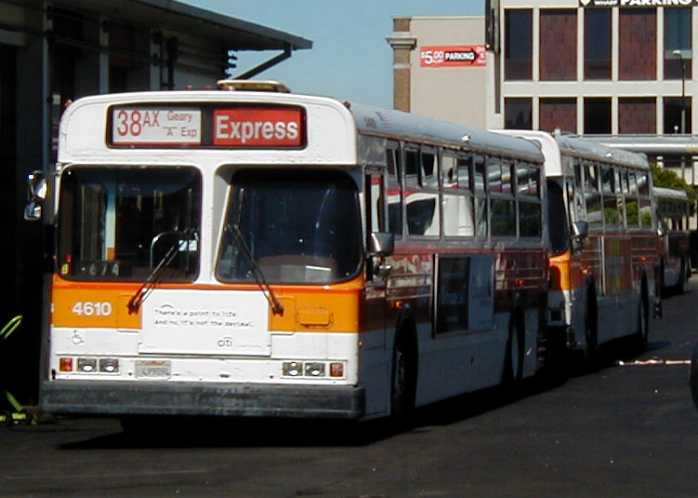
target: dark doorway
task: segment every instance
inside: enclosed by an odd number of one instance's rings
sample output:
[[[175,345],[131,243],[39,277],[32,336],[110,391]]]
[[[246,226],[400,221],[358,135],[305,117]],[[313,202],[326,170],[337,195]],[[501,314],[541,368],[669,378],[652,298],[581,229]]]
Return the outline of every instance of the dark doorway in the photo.
[[[16,116],[16,51],[14,47],[0,45],[0,209],[4,234],[0,239],[0,260],[6,262],[14,262],[16,254],[16,233],[18,221],[20,196],[25,192],[16,192],[16,129],[17,125]],[[10,296],[6,295],[0,302],[0,321],[3,325],[10,318],[10,314],[17,309],[18,281],[16,273],[10,272],[12,280],[12,291]],[[11,269],[16,265],[10,264]]]

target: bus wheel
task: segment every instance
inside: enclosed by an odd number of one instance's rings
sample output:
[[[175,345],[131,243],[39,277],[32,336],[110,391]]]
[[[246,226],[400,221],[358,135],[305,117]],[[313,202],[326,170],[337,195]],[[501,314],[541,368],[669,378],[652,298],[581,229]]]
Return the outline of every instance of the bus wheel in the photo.
[[[643,292],[640,297],[638,308],[637,331],[636,336],[639,352],[643,352],[647,349],[649,334],[649,307],[648,298],[646,292]]]
[[[506,387],[512,387],[519,383],[523,377],[524,351],[525,335],[521,321],[518,317],[512,316],[509,328],[503,373],[502,384]]]
[[[391,416],[399,420],[404,421],[408,420],[413,413],[415,405],[416,385],[416,351],[409,339],[411,335],[403,332],[399,332],[395,342],[393,354],[393,362],[391,384]]]
[[[686,264],[685,259],[682,258],[679,279],[676,290],[678,294],[682,294],[686,292],[686,286],[688,275],[686,269]]]
[[[598,322],[595,299],[593,291],[589,296],[588,302],[585,315],[585,334],[584,357],[585,362],[592,365],[597,360],[598,352]]]
[[[162,428],[162,422],[158,417],[146,416],[125,416],[120,418],[120,422],[123,432],[129,436],[138,437],[153,437],[158,434],[158,430]]]
[[[692,354],[691,360],[690,377],[690,386],[693,402],[698,410],[698,342],[694,347]]]

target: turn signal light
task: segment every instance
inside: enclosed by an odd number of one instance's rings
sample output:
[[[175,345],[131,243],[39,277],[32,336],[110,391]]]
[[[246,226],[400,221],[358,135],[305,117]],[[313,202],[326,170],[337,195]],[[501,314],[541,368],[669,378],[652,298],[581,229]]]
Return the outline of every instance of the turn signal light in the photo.
[[[61,357],[59,360],[59,371],[64,372],[72,372],[73,370],[73,358],[69,357]]]
[[[330,377],[340,378],[344,376],[344,367],[343,363],[339,362],[332,362],[334,363],[330,363]]]

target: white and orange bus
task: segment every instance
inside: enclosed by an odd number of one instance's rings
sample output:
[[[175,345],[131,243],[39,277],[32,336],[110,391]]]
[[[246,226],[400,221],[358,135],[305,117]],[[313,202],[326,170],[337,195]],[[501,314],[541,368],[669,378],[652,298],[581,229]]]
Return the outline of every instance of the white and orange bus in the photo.
[[[551,337],[565,337],[564,345],[570,350],[581,350],[588,359],[593,358],[602,343],[621,337],[634,336],[642,348],[647,344],[651,314],[658,315],[661,309],[660,295],[659,246],[651,172],[645,156],[596,144],[582,138],[536,131],[509,130],[503,133],[527,138],[539,144],[545,156],[545,166],[549,230],[552,255],[548,326],[559,331]]]
[[[664,292],[673,291],[680,293],[685,292],[687,283],[691,276],[689,226],[690,202],[686,191],[674,189],[655,187],[654,192],[657,208],[657,216],[661,237],[661,248],[662,288]]]
[[[543,365],[548,266],[543,154],[529,141],[420,118],[412,115],[278,91],[244,91],[237,82],[222,82],[220,91],[154,92],[87,97],[72,104],[61,119],[58,163],[49,183],[55,202],[44,202],[35,176],[35,196],[26,216],[56,221],[57,254],[49,301],[52,310],[45,343],[48,357],[40,392],[40,406],[48,412],[121,416],[156,415],[278,416],[359,419],[408,413],[415,407],[462,393],[530,377]]]

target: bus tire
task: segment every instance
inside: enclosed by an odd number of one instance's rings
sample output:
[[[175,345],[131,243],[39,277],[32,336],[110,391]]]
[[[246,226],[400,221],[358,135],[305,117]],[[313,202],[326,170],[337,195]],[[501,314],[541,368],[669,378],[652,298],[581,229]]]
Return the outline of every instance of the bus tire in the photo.
[[[153,437],[158,434],[158,429],[161,429],[162,425],[160,424],[161,420],[157,417],[149,416],[125,416],[120,418],[120,424],[124,433],[135,438],[142,438]]]
[[[417,360],[416,335],[411,330],[403,328],[396,335],[392,359],[391,390],[391,416],[402,422],[408,421],[412,416],[414,411],[416,394]]]
[[[502,379],[502,384],[506,387],[513,387],[520,383],[523,378],[524,352],[525,346],[525,334],[521,312],[516,312],[510,319],[509,328]]]
[[[692,351],[690,371],[689,380],[690,388],[693,401],[698,410],[698,344],[697,342]]]
[[[688,276],[686,269],[686,262],[684,258],[682,258],[681,261],[679,280],[677,284],[676,291],[678,294],[682,294],[686,292],[686,285]]]
[[[583,352],[584,360],[587,365],[593,365],[597,359],[598,355],[598,318],[597,309],[598,309],[595,292],[592,287],[587,294],[587,305],[585,315],[585,342]]]
[[[649,313],[649,298],[646,287],[645,280],[643,280],[642,290],[638,305],[638,314],[637,323],[636,340],[638,347],[639,353],[646,351],[649,337],[649,322],[650,318]]]

